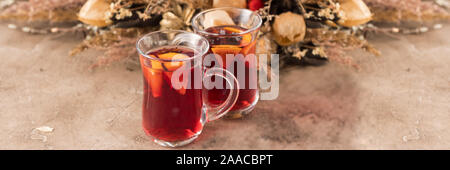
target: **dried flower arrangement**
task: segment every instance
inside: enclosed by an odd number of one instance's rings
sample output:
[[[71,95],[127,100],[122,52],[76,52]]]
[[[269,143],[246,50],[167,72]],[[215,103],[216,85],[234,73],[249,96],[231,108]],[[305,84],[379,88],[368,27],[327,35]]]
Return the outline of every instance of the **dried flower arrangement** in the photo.
[[[31,22],[35,22],[39,21],[46,22],[66,22],[77,21],[77,14],[82,5],[87,1],[85,0],[31,0],[27,1],[11,0],[6,0],[1,2],[0,9],[5,8],[0,13],[0,19],[3,20],[26,21]]]
[[[439,28],[443,25],[427,26],[427,24],[449,19],[450,2],[446,0],[235,0],[231,1],[227,0],[5,0],[0,3],[0,19],[15,23],[8,27],[31,33],[39,33],[44,34],[51,33],[81,31],[85,33],[86,39],[69,54],[74,55],[78,54],[89,48],[105,50],[104,56],[99,56],[97,63],[93,66],[100,66],[128,58],[136,61],[134,45],[138,37],[148,32],[156,30],[175,29],[191,30],[190,21],[193,15],[204,9],[227,6],[245,7],[258,12],[263,17],[264,22],[258,43],[257,53],[279,53],[283,64],[305,64],[320,65],[325,63],[329,60],[357,67],[351,57],[345,56],[345,52],[352,49],[361,48],[376,55],[380,53],[366,39],[366,35],[371,32],[384,33],[421,33],[433,28]],[[47,22],[46,27],[31,27],[35,22]],[[16,26],[19,21],[25,22],[25,26]],[[56,23],[67,23],[63,27]]]

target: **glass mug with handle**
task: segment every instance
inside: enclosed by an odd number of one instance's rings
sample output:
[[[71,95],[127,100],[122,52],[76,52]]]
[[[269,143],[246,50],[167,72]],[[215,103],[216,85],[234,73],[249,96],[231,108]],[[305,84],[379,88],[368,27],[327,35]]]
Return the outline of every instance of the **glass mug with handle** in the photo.
[[[244,115],[249,113],[253,110],[259,99],[259,93],[257,85],[257,59],[255,53],[258,33],[262,23],[262,18],[256,12],[246,9],[230,7],[225,7],[221,8],[215,8],[203,11],[192,18],[192,26],[195,32],[205,37],[210,42],[210,49],[207,54],[215,54],[214,59],[219,63],[215,65],[226,69],[233,73],[237,78],[240,84],[239,97],[235,105],[227,115],[230,118],[239,118]],[[219,104],[224,102],[224,98],[227,94],[227,90],[218,89],[214,89],[208,97],[208,101]]]
[[[163,146],[175,147],[185,145],[196,139],[201,132],[206,121],[215,120],[225,115],[234,105],[238,98],[239,90],[237,79],[229,72],[220,68],[204,69],[202,59],[209,49],[209,42],[203,37],[193,33],[175,30],[153,32],[148,34],[139,39],[136,45],[139,56],[144,79],[143,112],[143,128],[146,134],[153,138],[153,141]],[[211,86],[213,77],[218,77],[225,81],[229,90],[224,103],[219,106],[210,105],[205,98],[209,90],[204,86]]]

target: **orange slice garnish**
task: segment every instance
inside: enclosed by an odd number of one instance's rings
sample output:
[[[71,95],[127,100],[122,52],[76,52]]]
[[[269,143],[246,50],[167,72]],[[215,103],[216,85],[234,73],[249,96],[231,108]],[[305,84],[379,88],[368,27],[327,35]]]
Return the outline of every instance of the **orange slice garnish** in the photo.
[[[162,69],[166,71],[173,71],[183,66],[183,62],[182,61],[176,62],[164,62],[153,60],[151,61],[152,65],[152,68],[157,69]],[[189,58],[189,56],[180,53],[168,52],[170,53],[166,53],[158,55],[149,55],[155,58],[170,60],[182,59]]]
[[[241,46],[245,46],[249,44],[250,42],[251,44],[252,38],[252,37],[250,33],[249,33],[242,35]],[[240,33],[244,31],[237,28],[231,27],[224,27],[223,29],[228,31],[236,33]]]
[[[157,97],[161,96],[162,90],[163,76],[163,72],[168,78],[168,83],[171,85],[172,72],[184,65],[184,61],[170,62],[164,62],[150,59],[140,56],[140,59],[144,76],[151,88],[153,97]],[[165,54],[155,55],[149,55],[154,58],[158,58],[162,59],[171,60],[182,59],[189,58],[189,56],[179,53],[170,52]],[[183,83],[183,87],[176,91],[183,95],[187,92]]]
[[[159,55],[159,57],[163,59],[174,60],[185,59],[190,57],[188,56],[180,53],[176,53],[170,52],[171,53],[167,53]],[[165,62],[164,65],[165,66],[167,70],[172,71],[177,69],[184,65],[182,61],[178,61],[180,62]]]
[[[152,94],[154,98],[158,97],[162,95],[162,72],[163,71],[152,68],[148,68],[148,67],[145,63],[146,60],[149,60],[141,56],[140,58],[143,75],[147,82],[150,86],[152,93]]]
[[[182,87],[179,89],[175,89],[179,94],[184,95],[186,92],[187,83],[189,82],[185,81],[187,82],[183,82],[183,77],[184,79],[183,75],[181,75],[178,80]],[[166,77],[167,83],[172,87],[173,87],[172,83],[171,79],[172,81],[173,72],[164,72],[164,74]]]
[[[163,67],[161,62],[160,61],[152,60],[151,62],[150,60],[151,66],[151,68],[157,70],[163,70]],[[154,55],[150,55],[151,57],[156,58],[158,58]]]
[[[162,72],[157,70],[149,69],[147,69],[147,79],[150,85],[152,92],[153,97],[157,98],[158,97],[162,95]]]
[[[248,55],[249,53],[250,52],[254,54],[256,49],[256,47],[255,49],[257,41],[256,40],[254,41],[248,45],[243,48],[241,52],[242,52],[243,55]]]
[[[220,61],[221,59],[223,64],[222,67],[226,67],[228,65],[226,64],[227,58],[226,60],[227,54],[231,54],[236,55],[240,53],[242,49],[242,48],[239,47],[234,45],[217,45],[212,48],[211,49],[214,54],[218,54],[220,56],[216,56],[216,57],[220,57]],[[219,60],[218,58],[216,59]]]

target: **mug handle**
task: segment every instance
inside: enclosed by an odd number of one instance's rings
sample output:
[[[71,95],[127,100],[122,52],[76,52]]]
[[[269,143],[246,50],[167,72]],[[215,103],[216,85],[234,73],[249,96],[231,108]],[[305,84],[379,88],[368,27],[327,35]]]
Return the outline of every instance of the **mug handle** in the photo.
[[[220,68],[214,67],[216,68],[211,68],[207,70],[206,71],[203,78],[203,83],[208,82],[204,80],[206,79],[206,78],[215,76],[224,79],[231,88],[227,98],[222,104],[216,107],[209,105],[205,102],[204,102],[206,107],[207,107],[207,119],[208,121],[212,121],[220,118],[230,111],[236,102],[238,98],[239,94],[239,85],[238,81],[234,75],[230,72],[227,70]],[[205,93],[203,93],[203,101],[207,100],[207,97]],[[205,89],[203,90],[207,90],[209,89]]]

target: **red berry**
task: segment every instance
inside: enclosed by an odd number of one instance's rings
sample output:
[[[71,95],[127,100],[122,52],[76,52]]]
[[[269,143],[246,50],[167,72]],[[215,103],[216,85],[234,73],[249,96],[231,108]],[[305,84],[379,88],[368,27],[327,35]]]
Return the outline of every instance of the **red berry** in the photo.
[[[264,4],[262,0],[249,0],[248,4],[248,8],[253,11],[255,11],[265,6],[264,5]]]

